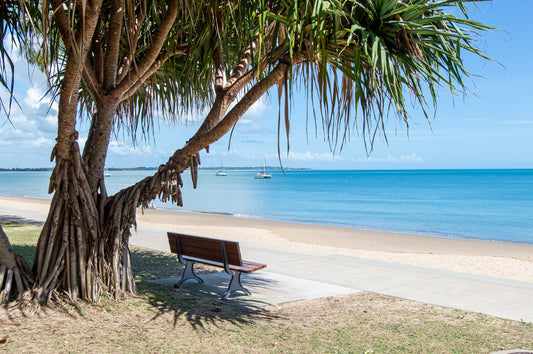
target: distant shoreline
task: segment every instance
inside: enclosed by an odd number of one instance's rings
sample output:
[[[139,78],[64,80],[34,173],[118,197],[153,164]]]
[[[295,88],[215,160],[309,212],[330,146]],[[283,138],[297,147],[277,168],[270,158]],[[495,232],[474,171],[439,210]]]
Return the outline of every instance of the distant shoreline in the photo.
[[[51,168],[0,168],[0,172],[36,172],[51,171],[54,169],[50,167]],[[159,169],[156,167],[143,167],[121,168],[112,168],[106,168],[107,171],[156,171]],[[266,166],[267,170],[277,171],[281,170],[290,171],[309,171],[313,169],[307,168],[296,168],[288,167],[283,169],[278,166]],[[254,171],[260,169],[264,169],[264,166],[247,166],[243,167],[223,167],[224,170],[246,170]],[[220,167],[199,167],[200,170],[218,170],[223,169]]]
[[[446,168],[394,169],[319,169],[303,167],[292,167],[266,166],[266,169],[272,171],[347,171],[368,172],[381,171],[379,172],[389,171],[393,172],[404,171],[503,171],[507,170],[512,171],[524,171],[533,170],[533,167],[503,168]],[[215,166],[213,167],[199,167],[199,170],[237,170],[248,171],[263,170],[265,166],[229,166],[225,167]],[[54,167],[41,167],[37,168],[0,168],[0,172],[35,172],[52,171]],[[111,167],[105,169],[109,171],[157,171],[158,167]]]

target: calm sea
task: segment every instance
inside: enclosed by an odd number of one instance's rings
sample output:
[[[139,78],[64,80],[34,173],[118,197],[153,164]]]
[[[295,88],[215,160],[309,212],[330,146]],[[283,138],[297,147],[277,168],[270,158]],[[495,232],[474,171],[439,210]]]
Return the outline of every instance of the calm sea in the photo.
[[[181,208],[156,201],[154,206],[163,209],[229,214],[241,217],[327,225],[443,237],[469,238],[533,244],[533,170],[421,170],[385,171],[286,171],[285,176],[279,171],[272,171],[272,179],[259,180],[254,178],[256,171],[227,171],[227,177],[215,176],[215,171],[203,170],[199,174],[198,189],[192,189],[188,175],[184,179],[186,185],[183,190],[185,207]],[[0,172],[0,194],[44,198],[52,198],[47,193],[48,180],[50,172]],[[146,171],[112,171],[106,182],[110,195],[150,174]]]

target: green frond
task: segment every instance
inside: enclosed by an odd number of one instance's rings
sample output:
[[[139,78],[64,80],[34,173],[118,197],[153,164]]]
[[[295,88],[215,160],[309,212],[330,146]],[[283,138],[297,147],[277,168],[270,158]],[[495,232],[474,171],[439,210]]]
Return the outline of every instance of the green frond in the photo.
[[[364,137],[371,143],[376,135],[376,127],[382,127],[389,113],[395,114],[408,125],[409,119],[409,96],[415,100],[428,118],[428,108],[437,102],[437,87],[443,87],[452,92],[464,90],[469,73],[463,62],[464,53],[468,52],[489,59],[475,46],[479,31],[488,30],[492,28],[466,18],[467,4],[475,1],[449,0],[445,1],[415,0],[404,2],[396,0],[353,0],[349,1],[314,1],[311,15],[302,12],[298,27],[304,30],[296,35],[306,38],[306,48],[298,48],[303,52],[312,52],[311,60],[316,66],[315,85],[304,84],[311,91],[310,96],[316,95],[320,97],[322,120],[326,120],[325,130],[332,146],[342,146],[345,141],[337,141],[339,136],[344,139],[345,134],[338,134],[339,129],[345,132],[361,118]],[[343,80],[329,80],[330,75],[337,76],[337,70],[354,84],[346,85]],[[299,7],[304,8],[308,1],[301,1]],[[457,17],[454,12],[466,17]]]
[[[0,5],[0,85],[8,91],[9,100],[6,104],[0,97],[0,105],[8,120],[10,115],[11,107],[13,102],[17,103],[13,95],[14,85],[14,64],[11,58],[11,49],[19,50],[23,54],[32,47],[27,44],[32,42],[34,32],[32,27],[33,25],[31,19],[37,11],[35,2],[20,0],[1,0]]]
[[[317,127],[321,125],[333,150],[341,148],[352,129],[360,130],[370,145],[382,131],[388,116],[395,116],[409,126],[409,108],[413,101],[429,117],[431,107],[437,104],[439,87],[454,92],[464,91],[468,82],[469,72],[464,64],[465,53],[488,59],[475,44],[480,32],[492,28],[469,19],[468,13],[476,0],[248,0],[204,1],[180,0],[176,21],[165,41],[160,59],[165,63],[144,81],[118,108],[116,119],[116,131],[125,131],[134,138],[149,136],[160,117],[167,121],[176,121],[209,107],[215,99],[215,48],[221,47],[224,74],[227,80],[254,40],[258,38],[258,51],[253,53],[248,71],[256,75],[252,85],[268,75],[280,62],[290,64],[285,82],[284,121],[287,132],[290,125],[288,110],[294,86],[305,87],[310,103],[317,103],[317,108],[311,107]],[[146,56],[166,12],[168,0],[123,0],[124,12],[119,45],[119,59],[132,53],[131,68],[137,68]],[[53,93],[59,87],[66,49],[57,27],[48,25],[56,13],[44,10],[38,28],[42,31],[43,45],[40,55],[50,75]],[[104,0],[97,31],[98,40],[94,39],[87,62],[94,68],[105,52],[109,36],[110,0]],[[81,116],[90,115],[94,108],[94,94],[84,81],[80,92]],[[74,6],[75,2],[67,1],[65,5],[72,34],[83,7]],[[183,53],[164,58],[177,47],[184,49]],[[48,1],[41,1],[42,6],[48,9]],[[122,80],[133,80],[130,75]]]

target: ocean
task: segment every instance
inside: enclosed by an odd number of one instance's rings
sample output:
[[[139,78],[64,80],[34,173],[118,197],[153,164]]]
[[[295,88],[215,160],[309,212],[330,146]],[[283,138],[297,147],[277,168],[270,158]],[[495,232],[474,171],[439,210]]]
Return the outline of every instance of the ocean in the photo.
[[[325,225],[450,238],[461,238],[533,244],[533,169],[501,170],[435,170],[323,171],[317,170],[271,171],[272,179],[253,179],[257,171],[227,170],[227,176],[215,176],[215,170],[199,170],[198,189],[193,189],[189,176],[185,173],[183,193],[184,207],[180,208],[172,204],[155,201],[156,208],[161,209],[232,215],[240,217]],[[0,172],[0,194],[5,195],[45,198],[52,198],[47,193],[50,172]],[[111,171],[111,175],[106,178],[108,193],[112,194],[152,173],[149,171]]]

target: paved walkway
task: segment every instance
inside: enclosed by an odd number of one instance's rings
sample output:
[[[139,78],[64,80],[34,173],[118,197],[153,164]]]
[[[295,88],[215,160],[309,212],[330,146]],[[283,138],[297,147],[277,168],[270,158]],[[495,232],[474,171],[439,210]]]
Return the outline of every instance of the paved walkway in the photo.
[[[252,292],[252,296],[231,297],[230,300],[247,305],[258,305],[265,304],[280,305],[286,302],[322,297],[353,293],[360,291],[368,291],[443,306],[484,313],[503,318],[521,321],[533,322],[533,283],[509,280],[372,260],[354,257],[327,254],[246,242],[240,242],[243,258],[267,264],[267,268],[260,271],[242,276],[243,285]],[[158,229],[139,228],[130,240],[131,244],[160,250],[169,251],[166,232]],[[190,281],[183,284],[184,287],[218,296],[224,292],[230,277],[224,273],[217,273],[203,276],[205,283],[200,285]],[[178,278],[160,280],[161,283],[174,284]]]
[[[345,256],[327,254],[246,242],[240,242],[243,258],[267,264],[268,268],[242,277],[243,285],[252,292],[252,296],[231,297],[229,301],[244,306],[280,305],[286,302],[367,291],[443,306],[484,313],[498,317],[520,321],[533,322],[533,283],[516,281],[392,263]],[[141,228],[130,239],[131,244],[165,251],[169,249],[165,230]],[[230,277],[224,273],[213,273],[202,277],[206,282],[200,285],[190,281],[182,286],[210,296],[219,296],[225,291]],[[43,221],[46,215],[32,211],[16,210],[0,205],[0,218],[18,219],[22,221]],[[178,279],[172,278],[158,281],[167,284],[174,284]]]

